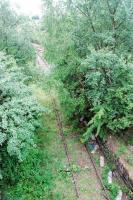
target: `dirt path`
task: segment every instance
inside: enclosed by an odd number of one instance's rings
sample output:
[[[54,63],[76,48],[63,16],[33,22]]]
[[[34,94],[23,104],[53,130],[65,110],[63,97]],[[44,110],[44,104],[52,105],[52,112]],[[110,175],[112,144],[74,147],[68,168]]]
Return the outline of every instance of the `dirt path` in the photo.
[[[49,151],[53,152],[54,157],[58,164],[57,170],[53,169],[56,178],[55,181],[56,182],[55,187],[53,191],[53,193],[57,193],[62,194],[62,196],[57,198],[59,200],[77,200],[75,199],[86,200],[105,200],[105,197],[103,195],[103,191],[99,181],[96,175],[95,171],[84,145],[80,143],[80,141],[76,134],[71,132],[71,127],[64,126],[63,128],[65,133],[67,133],[65,136],[65,140],[68,150],[68,154],[70,161],[70,165],[69,165],[67,157],[65,153],[64,145],[63,145],[61,137],[59,133],[59,129],[56,125],[57,121],[56,116],[52,111],[52,115],[53,113],[55,118],[50,121],[51,124],[48,126],[54,126],[54,132],[55,130],[54,136],[51,140],[51,145],[49,145]],[[42,59],[42,52],[43,54],[42,48],[39,47],[41,46],[35,46],[37,54],[38,54],[37,58],[37,62],[39,66],[44,72],[48,72],[49,70],[48,64]],[[51,96],[49,96],[47,100],[50,104],[50,109],[53,110],[52,101]],[[76,187],[78,191],[78,199],[77,196],[75,190],[74,182],[75,180]],[[66,179],[62,179],[59,175],[63,173],[64,178]],[[73,172],[74,179],[74,180],[73,180],[71,175]],[[43,98],[43,94],[39,95]]]

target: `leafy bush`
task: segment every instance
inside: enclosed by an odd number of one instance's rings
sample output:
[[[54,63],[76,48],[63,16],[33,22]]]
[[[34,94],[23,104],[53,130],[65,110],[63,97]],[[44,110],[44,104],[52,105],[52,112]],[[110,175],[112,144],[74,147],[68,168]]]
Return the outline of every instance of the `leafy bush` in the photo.
[[[132,86],[133,81],[132,77],[133,73],[133,69],[132,66],[128,65],[123,59],[118,57],[117,55],[112,53],[105,50],[97,51],[98,52],[93,51],[91,55],[85,60],[84,64],[88,67],[88,71],[86,77],[86,82],[88,94],[88,99],[91,104],[92,110],[94,114],[92,118],[89,123],[89,128],[86,133],[85,136],[92,134],[94,129],[98,134],[102,134],[105,130],[110,132],[115,133],[132,125],[133,123],[133,119],[132,115],[133,111],[133,84]]]
[[[16,184],[12,186],[11,184],[6,191],[5,198],[9,200],[15,199],[22,200],[28,199],[29,200],[52,199],[52,193],[51,191],[54,187],[54,179],[51,168],[51,157],[49,156],[47,151],[42,150],[39,148],[32,148],[28,156],[25,161],[21,163],[16,165],[15,172]]]
[[[28,153],[28,149],[34,144],[33,138],[36,127],[39,127],[38,119],[42,111],[42,109],[38,104],[32,93],[31,89],[25,84],[26,78],[21,72],[18,68],[13,58],[2,53],[0,53],[0,110],[0,147],[1,151],[0,156],[2,173],[0,178],[8,176],[8,174],[4,174],[4,168],[8,167],[9,163],[14,163],[15,167],[15,162],[19,161],[23,161]]]

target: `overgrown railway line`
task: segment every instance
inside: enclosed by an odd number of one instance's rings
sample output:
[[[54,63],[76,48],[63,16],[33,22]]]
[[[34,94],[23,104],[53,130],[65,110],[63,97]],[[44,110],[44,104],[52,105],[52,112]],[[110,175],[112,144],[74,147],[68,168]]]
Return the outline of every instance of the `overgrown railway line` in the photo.
[[[74,185],[75,194],[76,198],[80,200],[86,200],[84,199],[83,199],[80,193],[76,178],[76,176],[72,170],[71,164],[71,160],[69,152],[69,150],[66,139],[64,133],[64,129],[61,114],[59,109],[57,105],[56,99],[53,98],[50,94],[53,107],[53,111],[54,111],[57,123],[58,130],[60,135],[66,156],[68,165],[70,169],[72,179],[73,187]],[[94,177],[97,177],[98,181],[97,181],[101,191],[102,191],[102,197],[99,193],[99,198],[97,199],[104,200],[110,200],[107,193],[105,188],[103,184],[102,185],[102,181],[96,167],[96,165],[91,156],[91,155],[86,148],[86,146],[84,146],[84,148],[87,154],[88,154],[88,158],[87,158],[90,162],[91,163],[91,167],[93,170],[95,175],[97,175]],[[35,45],[34,43],[34,48],[36,49],[37,55],[37,62],[40,67],[44,72],[44,73],[47,72],[48,66],[49,65],[45,62],[43,60],[41,55],[40,55],[42,52],[41,47],[39,45]],[[40,59],[40,57],[41,57],[41,65],[38,59]],[[90,172],[90,170],[88,167],[88,172]],[[89,178],[88,176],[88,180],[89,182]],[[88,200],[89,198],[89,197],[87,198]],[[90,197],[91,198],[93,199],[94,198]],[[89,187],[88,190],[90,189]],[[89,195],[91,196],[91,194]]]
[[[56,99],[54,99],[51,95],[51,98],[53,106],[53,111],[54,111],[57,123],[58,130],[61,137],[62,143],[64,147],[64,149],[66,156],[68,165],[71,170],[71,160],[69,150],[66,139],[64,133],[64,129],[62,121],[62,117],[61,116],[60,111],[57,105]],[[99,173],[97,169],[97,167],[92,155],[86,145],[85,144],[85,148],[88,155],[88,160],[90,161],[93,168],[96,176],[100,185],[100,186],[103,191],[102,195],[103,197],[103,199],[107,199],[108,200],[110,199],[108,193],[108,192],[105,187],[102,181],[101,175]],[[72,170],[71,171],[71,175],[74,188],[75,192],[76,198],[81,200],[82,198],[80,194],[80,192],[77,183],[76,177]],[[42,51],[41,52],[40,46],[35,47],[37,52],[38,58],[39,60],[40,56],[41,58],[41,65],[39,61],[38,63],[44,72],[44,73],[47,72],[48,67],[49,68],[47,63],[43,61],[42,56],[41,56],[40,55]],[[123,199],[125,200],[125,198]],[[103,152],[102,153],[103,155]],[[89,181],[89,178],[88,179]]]
[[[57,106],[56,99],[52,99],[53,108],[55,115],[59,132],[60,135],[62,139],[62,144],[63,142],[64,149],[67,159],[70,170],[71,168],[71,160],[69,154],[69,150],[66,139],[64,134],[63,125],[61,114],[59,108],[57,108]],[[104,193],[102,194],[103,196],[106,200],[110,200],[108,192],[104,185],[102,180],[101,175],[100,175],[95,162],[93,157],[86,144],[84,146],[88,155],[88,160],[90,160],[94,170],[99,183],[100,184],[102,189]],[[79,199],[81,199],[80,193],[78,188],[74,173],[73,173],[71,169],[71,171],[72,181],[74,186],[76,197]],[[121,183],[122,181],[124,185],[127,186],[127,184],[123,181],[124,177],[121,177],[121,176],[118,172],[116,178],[118,178]],[[129,199],[126,194],[123,194],[122,200],[129,200]],[[103,154],[104,154],[101,148],[100,150],[103,156]],[[96,138],[96,140],[99,146],[99,143]]]
[[[64,149],[67,159],[70,170],[71,168],[71,160],[69,156],[69,151],[67,143],[65,137],[64,133],[62,120],[61,117],[60,111],[57,107],[56,99],[52,99],[53,109],[55,113],[56,121],[57,119],[57,124],[60,136],[61,136],[64,148]],[[86,145],[84,145],[87,153],[88,155],[88,159],[90,160],[94,170],[99,183],[100,184],[102,189],[104,193],[103,195],[104,199],[109,200],[110,200],[108,193],[106,190],[106,189],[102,181],[102,179],[98,171],[94,160]],[[77,185],[74,173],[73,173],[71,169],[71,174],[74,187],[76,196],[79,199],[81,199],[80,193],[78,188]]]
[[[101,177],[97,169],[96,165],[92,156],[86,145],[85,146],[86,150],[88,154],[89,158],[90,159],[93,166],[98,179],[104,192],[104,196],[107,200],[111,200],[110,199],[108,195],[107,191],[104,185]]]
[[[67,159],[70,170],[71,168],[71,161],[69,155],[68,148],[65,138],[63,128],[63,124],[62,122],[60,113],[58,109],[57,108],[56,100],[54,99],[52,99],[53,107],[53,111],[54,109],[56,119],[59,132],[59,133],[61,137],[64,148],[64,149]],[[78,188],[77,187],[75,178],[73,173],[71,170],[71,174],[74,187],[76,196],[79,200],[80,199],[80,195],[78,191]]]

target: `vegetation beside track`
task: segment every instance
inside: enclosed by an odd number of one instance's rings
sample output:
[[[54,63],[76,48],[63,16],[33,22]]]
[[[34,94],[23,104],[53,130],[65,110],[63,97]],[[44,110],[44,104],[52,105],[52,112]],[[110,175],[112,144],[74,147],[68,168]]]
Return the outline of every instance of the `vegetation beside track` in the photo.
[[[84,125],[88,123],[88,127],[83,136],[84,141],[91,138],[92,134],[100,135],[103,139],[109,134],[122,136],[127,128],[132,127],[133,123],[133,94],[132,90],[133,84],[133,65],[132,63],[133,59],[132,54],[133,50],[130,44],[133,42],[132,31],[133,26],[131,7],[132,9],[133,3],[129,0],[124,1],[112,0],[97,0],[95,3],[93,0],[87,1],[61,1],[54,5],[54,1],[48,2],[44,0],[45,9],[43,22],[44,36],[43,40],[45,48],[45,56],[49,62],[55,65],[54,72],[56,79],[61,81],[62,87],[63,88],[60,92],[62,106],[64,106],[64,110],[69,119],[77,124]]]
[[[71,135],[67,134],[67,140],[72,158],[72,166],[68,167],[61,139],[57,133],[56,121],[52,109],[50,96],[44,93],[46,87],[56,88],[56,92],[59,96],[62,112],[70,126],[76,127],[74,131],[80,130],[83,143],[95,135],[99,135],[102,139],[106,139],[108,135],[113,135],[123,139],[128,131],[127,143],[132,147],[133,143],[132,137],[133,115],[133,52],[132,44],[133,40],[132,34],[133,30],[132,10],[133,4],[132,0],[105,0],[89,1],[77,0],[67,1],[63,0],[58,2],[43,0],[44,6],[43,18],[36,35],[34,25],[34,21],[27,17],[17,14],[12,8],[7,0],[0,0],[0,151],[0,185],[4,192],[5,198],[10,200],[41,199],[76,199],[70,172],[73,171],[77,179],[80,195],[86,200],[90,194],[96,199],[101,198],[100,187],[98,193],[94,184],[98,184],[95,175],[89,171],[83,163],[86,165],[87,161],[83,145]],[[39,42],[43,43],[45,49],[44,56],[53,66],[52,70],[47,82],[43,73],[42,74],[35,68],[36,58],[36,54],[33,47],[32,42]],[[123,142],[120,142],[120,147],[117,152],[118,155],[122,154],[128,146],[123,146]],[[126,163],[132,167],[132,154],[126,154]],[[111,188],[112,194],[112,199],[117,194],[113,184]],[[36,85],[35,90],[31,87],[34,83]],[[69,128],[66,128],[66,133],[70,133]],[[88,178],[87,173],[89,173],[90,181]],[[40,63],[44,64],[42,58]],[[79,151],[81,154],[79,160]],[[43,87],[43,91],[39,89]]]

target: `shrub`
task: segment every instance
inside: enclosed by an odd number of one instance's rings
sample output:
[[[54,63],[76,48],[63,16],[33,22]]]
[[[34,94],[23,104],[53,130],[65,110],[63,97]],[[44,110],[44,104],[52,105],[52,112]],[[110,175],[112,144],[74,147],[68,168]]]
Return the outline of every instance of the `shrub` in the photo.
[[[97,134],[101,134],[102,135],[105,130],[109,132],[116,133],[123,129],[127,128],[133,124],[133,119],[132,115],[133,111],[133,89],[132,91],[133,86],[132,84],[133,80],[132,78],[133,70],[132,66],[128,65],[124,60],[111,52],[104,50],[99,50],[101,51],[94,52],[86,59],[84,64],[88,67],[88,71],[86,77],[86,82],[88,94],[88,99],[91,104],[92,109],[93,113],[93,116],[89,123],[89,127],[84,137],[88,137],[95,129]]]

